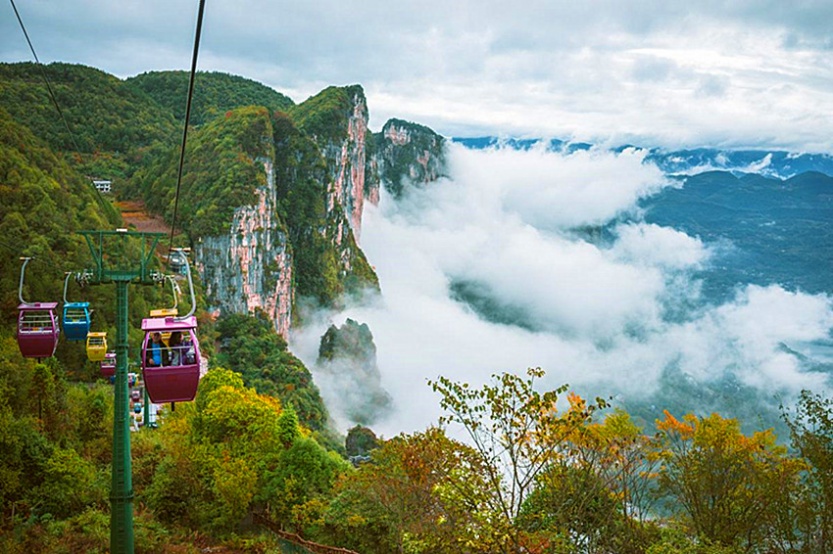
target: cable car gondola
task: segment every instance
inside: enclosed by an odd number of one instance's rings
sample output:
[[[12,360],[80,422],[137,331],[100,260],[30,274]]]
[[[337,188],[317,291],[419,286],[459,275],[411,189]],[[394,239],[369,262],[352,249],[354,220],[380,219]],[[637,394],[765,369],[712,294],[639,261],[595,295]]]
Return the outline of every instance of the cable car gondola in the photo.
[[[153,317],[143,320],[142,328],[145,333],[142,349],[142,360],[143,382],[150,400],[157,404],[188,401],[195,399],[200,377],[200,354],[197,333],[197,322],[193,315],[196,305],[192,280],[187,258],[183,256],[191,294],[191,310],[186,316],[178,317],[171,315],[163,317]],[[176,299],[176,285],[171,278],[174,291]]]
[[[168,258],[168,262],[170,270],[175,273],[180,274],[186,274],[186,266],[187,262],[185,253],[181,250],[173,250],[170,254]]]
[[[69,280],[73,273],[68,272],[65,281],[63,298],[64,302],[63,309],[62,326],[64,335],[68,341],[83,341],[86,339],[90,329],[91,315],[89,307],[89,302],[69,302],[67,299],[67,291]]]
[[[200,359],[198,341],[196,332],[197,324],[194,315],[182,319],[170,317],[162,318],[151,318],[143,320],[142,327],[146,334],[142,349],[143,354],[142,363],[144,383],[151,401],[158,404],[172,402],[191,401],[195,398],[200,376]],[[162,340],[162,333],[171,333],[167,346]]]
[[[17,339],[21,353],[24,357],[41,359],[53,356],[57,346],[59,333],[58,319],[56,314],[57,302],[37,302],[33,303],[27,302],[23,299],[23,285],[26,265],[31,258],[24,258],[20,276],[18,316]]]
[[[107,349],[106,332],[91,332],[87,334],[86,349],[87,356],[90,361],[97,362],[102,362],[106,358]]]
[[[100,362],[100,369],[102,377],[107,378],[115,375],[116,367],[116,352],[106,352],[105,359]]]

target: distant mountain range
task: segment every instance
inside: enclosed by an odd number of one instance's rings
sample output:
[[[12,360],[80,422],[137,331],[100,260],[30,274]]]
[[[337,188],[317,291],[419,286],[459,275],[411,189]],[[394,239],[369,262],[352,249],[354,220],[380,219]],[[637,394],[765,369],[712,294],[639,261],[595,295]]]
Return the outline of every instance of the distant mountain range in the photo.
[[[793,153],[785,151],[763,150],[728,150],[712,148],[702,148],[671,151],[659,148],[644,148],[632,145],[623,145],[612,150],[617,151],[633,148],[648,150],[645,163],[654,163],[664,172],[671,175],[689,175],[716,170],[726,171],[736,175],[750,173],[771,177],[787,179],[805,172],[818,172],[833,177],[833,156],[827,154],[807,153]],[[565,141],[558,139],[523,139],[486,136],[471,138],[453,138],[452,142],[476,149],[503,147],[526,150],[536,147],[543,147],[549,150],[569,153],[590,149],[594,146],[590,143]]]
[[[686,178],[682,188],[668,187],[641,202],[646,222],[675,228],[712,245],[727,244],[716,249],[717,254],[708,268],[702,272],[706,297],[715,300],[725,300],[738,284],[779,285],[789,290],[800,290],[811,294],[830,293],[833,289],[833,177],[817,172],[806,172],[785,180],[750,174],[739,177],[724,171],[709,171]]]
[[[671,151],[654,148],[649,150],[643,163],[654,163],[671,178],[680,182],[680,187],[666,187],[656,194],[639,201],[640,215],[646,222],[677,229],[716,247],[717,254],[699,276],[703,280],[705,297],[712,302],[725,301],[739,284],[778,284],[789,290],[798,290],[812,294],[833,293],[833,156],[826,154],[799,154],[782,151],[752,150],[731,151],[712,148]],[[451,141],[473,149],[504,148],[523,150],[541,147],[551,151],[569,153],[591,149],[594,145],[557,140],[481,137],[477,138],[455,138]],[[620,221],[611,221],[600,236],[611,238],[612,229]],[[636,146],[623,146],[612,150],[621,151]]]

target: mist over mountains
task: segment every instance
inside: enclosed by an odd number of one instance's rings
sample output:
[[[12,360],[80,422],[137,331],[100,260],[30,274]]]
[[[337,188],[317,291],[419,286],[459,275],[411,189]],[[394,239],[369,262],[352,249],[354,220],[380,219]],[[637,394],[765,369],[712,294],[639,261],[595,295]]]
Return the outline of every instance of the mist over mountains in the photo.
[[[833,161],[826,155],[701,150],[677,152],[628,148],[605,150],[583,144],[457,138],[449,147],[450,177],[423,188],[410,188],[397,201],[383,193],[379,208],[369,208],[364,217],[362,245],[380,277],[382,295],[375,306],[349,308],[328,321],[351,317],[373,328],[382,383],[394,398],[395,414],[378,426],[384,434],[420,428],[434,421],[436,402],[424,381],[441,375],[479,385],[495,373],[539,366],[547,371],[546,386],[566,383],[585,395],[611,396],[649,427],[665,408],[675,413],[719,411],[755,428],[778,426],[778,403],[790,401],[801,389],[828,391],[833,360],[831,284],[833,193]],[[295,348],[305,357],[324,322],[295,335]]]

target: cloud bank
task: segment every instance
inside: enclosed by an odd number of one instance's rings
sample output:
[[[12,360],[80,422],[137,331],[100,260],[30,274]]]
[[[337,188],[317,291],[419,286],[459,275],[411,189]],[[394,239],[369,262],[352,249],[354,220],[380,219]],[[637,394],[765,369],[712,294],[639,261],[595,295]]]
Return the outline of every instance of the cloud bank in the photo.
[[[804,387],[821,392],[828,384],[828,376],[797,353],[829,338],[833,322],[833,303],[829,297],[807,295],[777,287],[739,286],[732,302],[711,305],[702,297],[695,272],[708,269],[715,247],[674,229],[641,222],[636,206],[638,200],[670,185],[655,166],[643,163],[643,152],[627,150],[619,154],[594,149],[568,155],[540,150],[523,151],[501,150],[475,151],[451,145],[452,178],[412,192],[398,203],[383,194],[379,207],[368,207],[363,221],[362,246],[381,279],[382,295],[374,304],[333,314],[292,335],[292,349],[312,367],[320,336],[330,323],[341,324],[348,317],[369,325],[375,339],[382,386],[394,398],[394,413],[373,427],[387,436],[425,428],[439,416],[438,400],[425,382],[440,375],[477,385],[500,371],[522,372],[529,366],[540,366],[548,372],[544,384],[552,388],[565,383],[588,395],[612,396],[626,404],[671,402],[658,408],[680,406],[678,399],[667,398],[670,373],[695,387],[730,382],[765,399],[789,398]],[[487,298],[492,317],[477,306],[477,299]],[[599,239],[603,225],[609,235]]]

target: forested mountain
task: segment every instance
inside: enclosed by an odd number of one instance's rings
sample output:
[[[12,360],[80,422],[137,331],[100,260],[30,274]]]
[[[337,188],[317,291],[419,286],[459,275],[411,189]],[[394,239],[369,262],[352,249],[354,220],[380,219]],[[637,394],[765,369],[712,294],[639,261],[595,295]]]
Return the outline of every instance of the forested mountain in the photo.
[[[656,554],[825,553],[832,550],[833,409],[830,400],[804,392],[796,405],[781,408],[789,436],[775,437],[771,431],[744,434],[737,419],[677,414],[652,406],[657,433],[646,433],[627,412],[612,409],[604,399],[583,399],[564,387],[540,391],[541,369],[529,369],[525,378],[506,372],[479,386],[438,378],[430,383],[445,414],[435,427],[390,438],[375,437],[370,429],[353,428],[364,447],[351,465],[309,371],[287,348],[285,334],[298,317],[293,308],[301,299],[331,307],[381,286],[359,243],[362,204],[377,199],[381,185],[397,196],[406,182],[425,183],[444,175],[443,138],[419,124],[393,120],[377,135],[367,129],[368,110],[361,86],[331,87],[299,104],[246,79],[219,74],[199,75],[206,83],[189,139],[176,227],[194,251],[201,339],[212,366],[200,382],[196,400],[162,412],[158,428],[131,433],[136,552],[186,553],[295,552],[286,539],[326,552],[326,544],[366,553],[613,553]],[[143,200],[149,210],[173,223],[184,73],[149,73],[124,81],[91,68],[65,65],[0,64],[0,445],[0,552],[107,552],[109,522],[113,393],[79,346],[62,340],[56,356],[41,363],[22,358],[13,337],[20,255],[34,256],[23,291],[28,300],[60,300],[64,273],[89,266],[87,246],[75,231],[124,225],[114,203],[94,190],[90,177],[113,177],[117,195]],[[346,358],[360,375],[376,359],[371,330],[354,320],[324,337],[319,354],[327,363]],[[168,305],[167,292],[159,287],[130,288],[130,358],[138,358],[139,322],[151,308]],[[94,303],[94,328],[113,332],[115,299],[107,286],[82,291],[73,284],[71,295]],[[66,121],[56,115],[40,71],[47,73]],[[382,386],[368,391],[387,410]]]
[[[214,72],[198,72],[195,79],[190,118],[191,124],[198,125],[205,123],[229,110],[244,106],[262,106],[271,112],[278,111],[285,111],[295,104],[290,98],[260,83],[238,76]],[[189,73],[182,71],[154,71],[145,73],[126,79],[126,83],[144,92],[170,113],[180,122],[184,122],[189,81]]]
[[[102,197],[91,184],[62,159],[54,154],[49,145],[35,135],[26,127],[18,123],[4,108],[0,107],[0,239],[0,305],[2,309],[2,318],[7,328],[16,318],[20,264],[18,256],[35,257],[24,293],[30,301],[60,298],[64,272],[85,267],[89,260],[87,245],[82,237],[73,233],[84,229],[113,228],[121,223],[120,216],[110,201]]]
[[[710,242],[730,240],[734,250],[719,261],[725,270],[711,274],[703,274],[705,291],[712,302],[730,295],[738,283],[752,283],[765,286],[775,283],[816,294],[830,292],[829,263],[833,256],[833,177],[817,172],[806,172],[787,179],[751,174],[737,176],[725,171],[709,171],[685,178],[685,186],[668,188],[642,202],[648,222],[664,225],[673,225],[689,234]]]
[[[157,155],[163,146],[173,145],[180,137],[173,115],[141,91],[116,77],[86,66],[57,63],[46,65],[20,64],[0,64],[0,106],[7,110],[15,121],[26,126],[55,152],[71,162],[81,174],[94,178],[121,180],[128,178],[141,165],[143,157]],[[53,104],[45,79],[49,82],[60,110]]]

